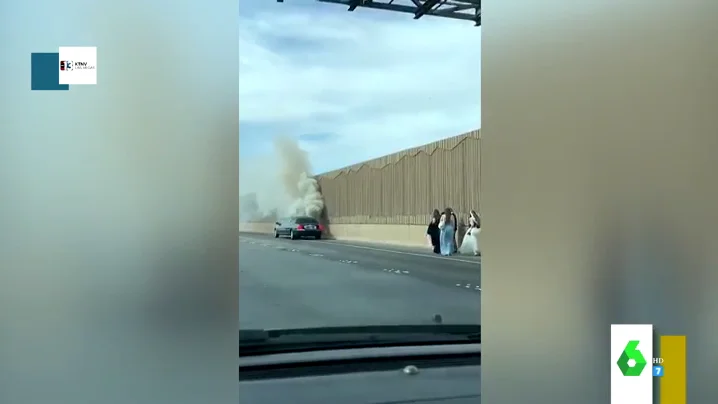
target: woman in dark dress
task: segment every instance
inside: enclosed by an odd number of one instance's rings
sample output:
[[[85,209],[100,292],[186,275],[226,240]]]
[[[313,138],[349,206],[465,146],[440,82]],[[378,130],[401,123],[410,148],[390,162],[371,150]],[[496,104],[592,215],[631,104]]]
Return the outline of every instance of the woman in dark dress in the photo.
[[[458,252],[459,238],[458,239],[459,223],[457,217],[453,209],[449,208],[451,212],[451,214],[455,228],[454,227],[453,241],[454,239],[453,248],[453,253],[457,253]]]
[[[427,238],[433,248],[433,252],[440,255],[440,235],[439,222],[441,217],[440,212],[436,209],[434,209],[431,220],[428,226],[426,234],[427,234]]]

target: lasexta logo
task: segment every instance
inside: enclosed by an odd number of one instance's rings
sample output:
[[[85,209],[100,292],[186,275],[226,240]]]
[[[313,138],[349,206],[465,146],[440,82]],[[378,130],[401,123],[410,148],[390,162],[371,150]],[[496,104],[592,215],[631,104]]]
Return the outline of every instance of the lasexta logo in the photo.
[[[617,362],[619,368],[624,376],[640,376],[647,363],[641,351],[637,349],[640,341],[634,340],[630,340],[627,344]]]

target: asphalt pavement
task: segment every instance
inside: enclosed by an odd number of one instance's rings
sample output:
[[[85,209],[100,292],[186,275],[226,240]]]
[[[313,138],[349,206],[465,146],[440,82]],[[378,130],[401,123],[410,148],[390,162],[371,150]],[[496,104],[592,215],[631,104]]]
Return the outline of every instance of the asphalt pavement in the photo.
[[[431,324],[436,314],[440,315],[444,323],[480,323],[481,271],[480,257],[466,256],[440,257],[424,249],[328,240],[292,240],[254,233],[240,233],[239,260],[239,322],[241,328],[284,328],[350,325],[405,324]]]

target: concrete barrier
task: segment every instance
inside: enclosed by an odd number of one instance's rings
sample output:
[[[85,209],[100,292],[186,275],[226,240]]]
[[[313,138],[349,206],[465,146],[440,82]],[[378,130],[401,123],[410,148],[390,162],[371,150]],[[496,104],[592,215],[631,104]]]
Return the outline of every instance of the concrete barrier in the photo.
[[[330,239],[353,241],[358,241],[406,246],[426,247],[426,226],[422,225],[400,225],[378,224],[336,224],[329,226],[327,234]],[[239,231],[244,232],[270,234],[273,232],[273,223],[240,223]]]

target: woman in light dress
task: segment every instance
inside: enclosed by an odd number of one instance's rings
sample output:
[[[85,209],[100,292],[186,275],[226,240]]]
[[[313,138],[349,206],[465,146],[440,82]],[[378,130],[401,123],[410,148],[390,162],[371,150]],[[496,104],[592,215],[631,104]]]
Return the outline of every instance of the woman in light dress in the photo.
[[[453,254],[455,250],[455,234],[456,224],[450,208],[446,208],[439,221],[440,237],[440,253],[444,256],[449,256]]]
[[[466,232],[459,250],[460,254],[472,254],[476,256],[480,255],[479,240],[479,236],[481,229],[480,219],[477,213],[473,210],[471,210],[468,220],[469,227]]]

